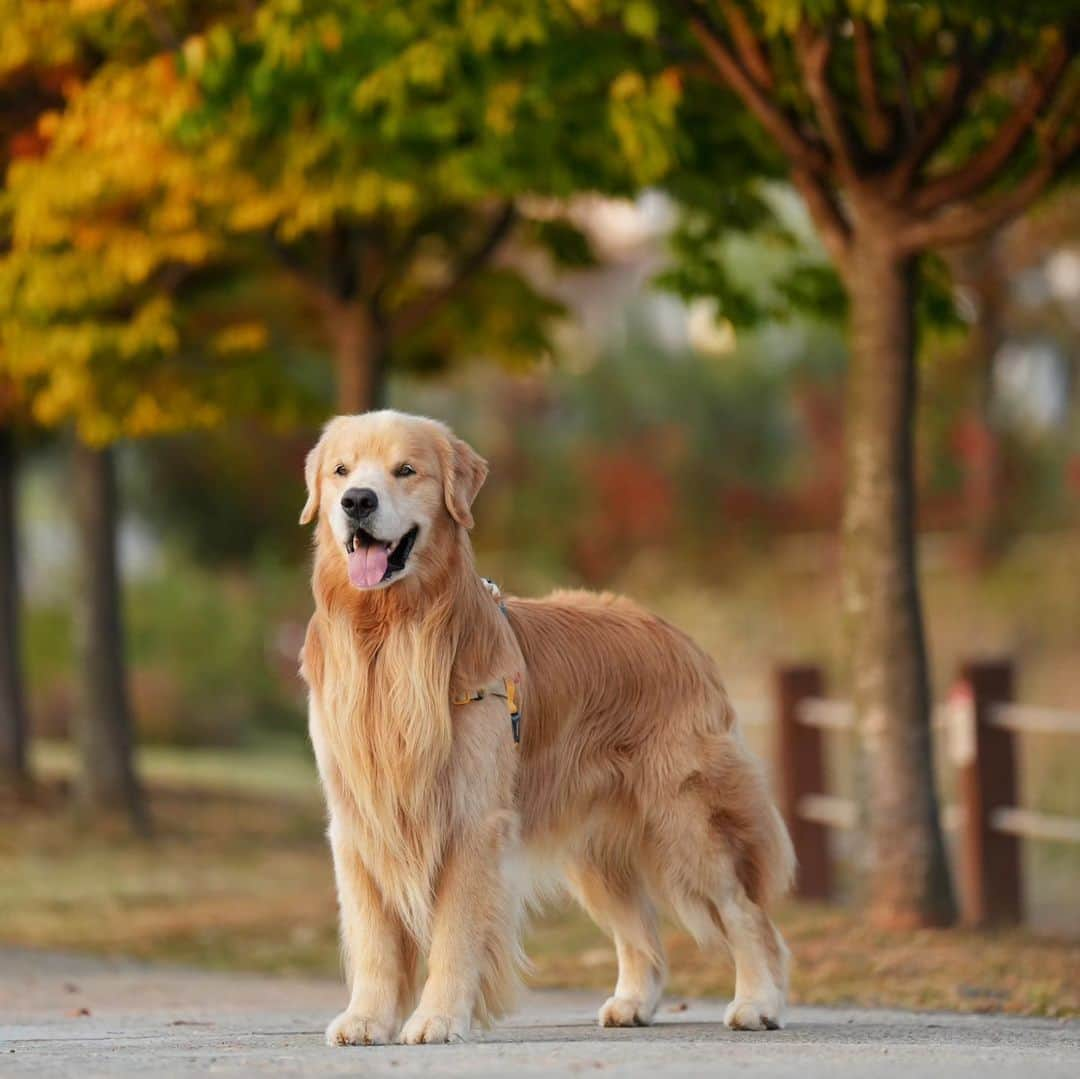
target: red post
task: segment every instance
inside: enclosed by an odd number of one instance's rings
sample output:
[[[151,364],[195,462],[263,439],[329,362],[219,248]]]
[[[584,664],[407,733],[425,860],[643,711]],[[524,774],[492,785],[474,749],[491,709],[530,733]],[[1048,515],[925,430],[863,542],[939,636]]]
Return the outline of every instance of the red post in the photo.
[[[822,731],[801,722],[799,713],[803,701],[824,696],[824,677],[819,667],[779,667],[774,675],[777,708],[776,755],[781,809],[790,831],[798,861],[795,893],[800,899],[827,900],[833,897],[833,879],[826,824],[803,819],[798,812],[800,803],[807,794],[826,794],[823,737]]]
[[[996,808],[1017,806],[1017,788],[1015,734],[992,723],[994,707],[1014,700],[1014,676],[1012,664],[1006,661],[974,661],[962,665],[960,685],[954,695],[952,748],[963,814],[962,840],[960,850],[962,905],[962,921],[968,926],[1019,924],[1023,917],[1020,838],[994,830],[991,816]]]

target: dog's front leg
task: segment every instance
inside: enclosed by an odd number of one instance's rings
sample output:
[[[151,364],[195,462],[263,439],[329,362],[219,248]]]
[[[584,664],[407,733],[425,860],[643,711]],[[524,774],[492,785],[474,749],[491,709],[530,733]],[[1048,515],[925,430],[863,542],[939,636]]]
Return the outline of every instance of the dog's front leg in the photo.
[[[371,878],[341,822],[333,819],[329,831],[339,900],[342,942],[350,995],[348,1007],[331,1022],[326,1031],[328,1045],[384,1045],[393,1039],[401,1019],[404,1004],[412,990],[415,965],[415,952],[401,926],[386,910]]]
[[[459,1041],[467,1039],[483,978],[493,992],[510,992],[513,980],[513,919],[501,862],[510,827],[507,814],[497,813],[451,847],[439,879],[428,960],[428,976],[417,1007],[401,1032],[401,1041],[407,1044]],[[509,1001],[488,1001],[488,1007],[506,1005]]]

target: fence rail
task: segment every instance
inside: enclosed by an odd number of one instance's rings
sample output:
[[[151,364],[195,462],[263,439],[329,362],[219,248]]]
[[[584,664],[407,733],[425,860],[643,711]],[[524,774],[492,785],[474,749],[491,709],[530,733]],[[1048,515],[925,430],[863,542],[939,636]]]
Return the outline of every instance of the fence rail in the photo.
[[[1080,819],[1037,812],[1018,805],[1017,740],[1027,734],[1080,735],[1080,713],[1014,703],[1014,667],[1007,661],[965,663],[948,701],[934,708],[933,726],[946,734],[947,757],[956,771],[959,802],[942,808],[943,826],[957,835],[958,867],[963,921],[972,925],[1018,923],[1023,915],[1021,842],[1026,839],[1080,844]],[[822,670],[812,666],[778,668],[775,680],[776,756],[781,809],[789,825],[799,862],[796,891],[803,898],[826,900],[834,895],[834,870],[829,849],[829,830],[856,830],[859,816],[856,802],[830,794],[826,789],[825,735],[855,731],[855,714],[852,702],[827,696]],[[761,708],[757,708],[752,723],[763,723]]]
[[[855,710],[851,702],[839,699],[821,698],[807,698],[800,703],[797,715],[798,721],[804,725],[822,730],[843,731],[853,730],[855,725]]]
[[[992,828],[1005,834],[1054,842],[1080,843],[1080,819],[1048,814],[1012,807],[1005,807],[994,810],[990,815],[990,824]]]
[[[991,708],[988,722],[993,726],[1020,733],[1080,735],[1080,712],[1017,704],[999,704]]]
[[[818,824],[845,830],[854,830],[858,822],[857,804],[852,800],[829,795],[804,795],[799,801],[797,811],[802,819]]]

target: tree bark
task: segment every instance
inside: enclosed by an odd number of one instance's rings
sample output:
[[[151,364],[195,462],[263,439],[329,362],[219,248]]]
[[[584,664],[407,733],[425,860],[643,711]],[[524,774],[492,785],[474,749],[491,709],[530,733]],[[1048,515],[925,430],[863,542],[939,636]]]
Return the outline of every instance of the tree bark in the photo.
[[[355,414],[382,407],[385,403],[388,356],[388,337],[359,300],[346,301],[338,300],[328,306],[327,329],[332,343],[337,385],[337,406],[340,414]]]
[[[914,310],[914,263],[891,248],[887,226],[873,233],[855,230],[849,278],[852,347],[847,392],[847,479],[844,514],[844,603],[849,632],[854,703],[866,758],[870,911],[875,924],[897,928],[948,923],[954,911],[935,789],[930,722],[931,711],[928,666],[916,563],[915,483],[913,453],[916,376]]]
[[[94,812],[123,811],[136,831],[146,833],[149,829],[149,819],[133,762],[133,729],[127,689],[117,552],[117,496],[114,457],[112,449],[94,449],[76,440],[72,457],[79,546],[75,557],[81,572],[74,597],[75,640],[79,667],[78,691],[74,720],[74,732],[82,766],[76,784],[76,797],[82,808]]]
[[[21,664],[20,604],[17,547],[16,467],[17,463],[14,435],[10,429],[0,427],[0,787],[22,792],[31,785],[27,753],[27,715]]]

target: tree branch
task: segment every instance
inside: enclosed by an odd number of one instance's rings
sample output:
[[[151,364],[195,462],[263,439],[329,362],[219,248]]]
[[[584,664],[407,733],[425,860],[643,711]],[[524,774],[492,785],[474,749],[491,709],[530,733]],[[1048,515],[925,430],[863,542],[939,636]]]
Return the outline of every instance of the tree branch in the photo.
[[[824,245],[841,272],[848,266],[851,229],[829,183],[833,163],[823,145],[806,137],[797,129],[794,120],[775,104],[767,92],[776,82],[764,51],[744,15],[735,4],[722,0],[721,9],[732,33],[740,60],[733,55],[720,32],[701,5],[691,0],[677,0],[678,6],[685,11],[692,31],[706,57],[724,84],[736,93],[789,159],[792,182],[801,195]]]
[[[394,336],[405,335],[414,331],[448,301],[480,270],[484,267],[510,232],[517,219],[516,206],[511,202],[502,206],[484,237],[476,247],[462,258],[446,283],[429,291],[401,309],[396,315],[391,316],[391,332]]]
[[[1049,185],[1080,152],[1080,125],[1077,125],[1054,146],[1047,146],[1040,162],[1014,187],[980,203],[955,203],[937,215],[920,218],[902,231],[898,239],[900,249],[909,253],[970,242],[1000,227],[1025,210]]]
[[[180,48],[181,42],[167,16],[161,11],[156,0],[149,0],[145,5],[149,24],[160,46],[167,51],[176,51]]]
[[[395,245],[392,257],[386,260],[377,281],[370,290],[370,305],[375,310],[381,312],[388,294],[405,276],[410,262],[422,239],[435,224],[432,215],[422,216]]]
[[[355,298],[360,289],[360,268],[357,248],[360,238],[358,230],[344,223],[339,219],[333,223],[326,237],[326,267],[329,286],[339,301],[349,301]]]
[[[686,12],[692,33],[699,43],[706,57],[729,88],[738,95],[794,166],[820,174],[826,174],[830,167],[829,158],[821,146],[805,138],[797,129],[793,121],[770,98],[763,87],[759,86],[731,52],[720,33],[702,7],[693,0],[677,0],[678,5]]]
[[[834,194],[821,178],[802,168],[793,168],[792,173],[793,184],[802,196],[824,246],[842,275],[846,276],[850,260],[851,228]]]
[[[358,260],[358,278],[356,291],[366,302],[369,309],[374,317],[379,317],[379,305],[382,296],[381,285],[388,275],[388,249],[389,245],[388,230],[383,221],[379,220],[368,225],[361,237],[361,245]]]
[[[1075,116],[1080,105],[1080,65],[1072,70],[1071,82],[1068,73],[1064,76],[1056,98],[1037,123],[1035,133],[1041,145],[1051,144],[1060,139],[1068,127],[1070,119]]]
[[[879,152],[887,148],[893,136],[893,123],[880,97],[874,61],[872,32],[866,20],[859,18],[854,20],[855,66],[859,96],[866,123],[866,130],[869,144],[872,149]]]
[[[332,289],[322,282],[320,276],[313,273],[300,257],[271,233],[266,237],[269,248],[278,263],[315,307],[324,314],[334,306],[335,298]]]
[[[731,0],[722,0],[720,8],[726,21],[743,65],[749,74],[760,87],[772,90],[775,82],[772,70],[764,48],[741,8]]]
[[[915,108],[911,87],[911,73],[909,69],[910,57],[901,46],[895,49],[898,62],[899,76],[899,92],[900,106],[899,110],[904,126],[906,138],[909,143],[914,139],[917,127],[916,123]]]
[[[936,105],[925,112],[921,118],[921,126],[908,151],[902,158],[890,177],[890,191],[895,199],[907,194],[920,171],[952,133],[956,123],[976,90],[984,80],[1003,44],[1003,35],[995,31],[986,46],[977,53],[971,50],[970,34],[965,32],[958,42],[955,60],[946,67]]]
[[[906,194],[919,170],[941,143],[960,113],[962,102],[970,91],[970,86],[965,89],[963,64],[953,64],[945,69],[938,106],[924,117],[923,123],[910,148],[893,171],[888,184],[895,198]]]
[[[857,149],[853,142],[836,99],[828,83],[828,64],[832,46],[828,35],[816,33],[806,21],[799,24],[795,37],[796,51],[810,97],[817,115],[820,128],[835,159],[838,172],[844,183],[855,183],[858,178],[856,159]]]
[[[1038,116],[1055,93],[1068,67],[1071,58],[1069,50],[1060,38],[1039,75],[1030,77],[1027,92],[992,140],[960,168],[925,183],[915,196],[915,208],[919,211],[933,210],[951,201],[963,198],[991,184],[1007,163],[1015,150],[1030,132]]]

